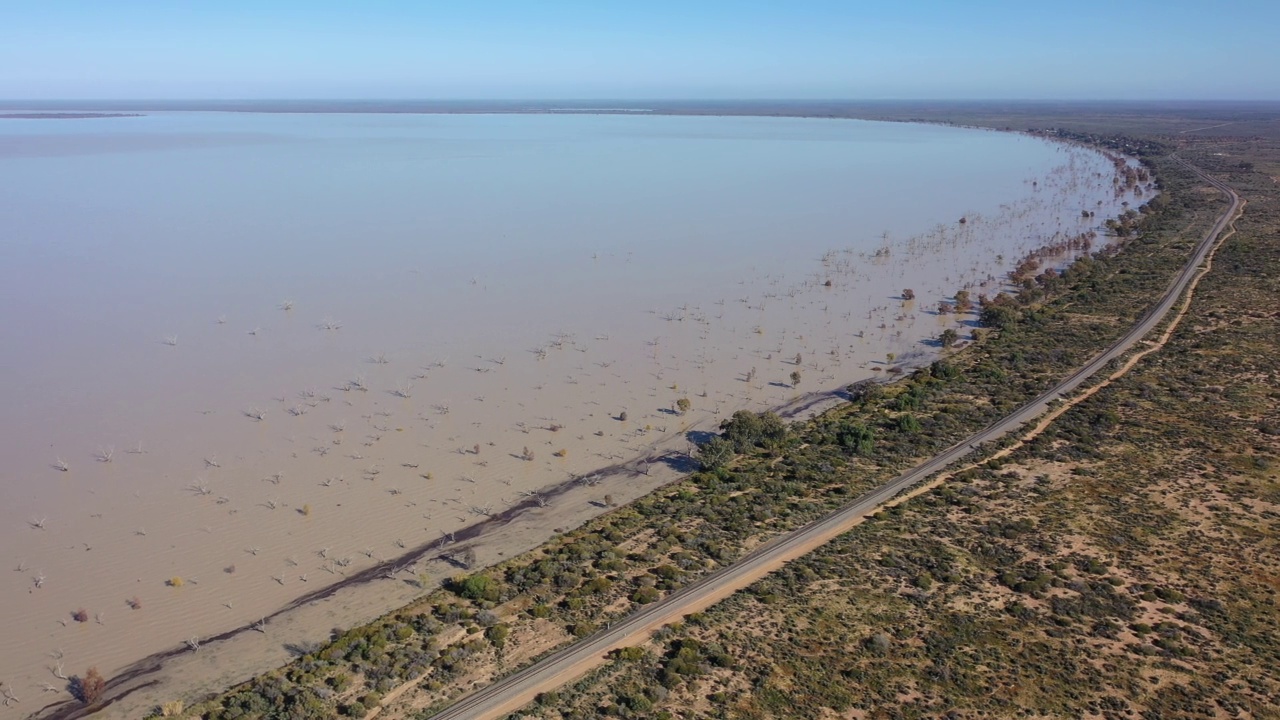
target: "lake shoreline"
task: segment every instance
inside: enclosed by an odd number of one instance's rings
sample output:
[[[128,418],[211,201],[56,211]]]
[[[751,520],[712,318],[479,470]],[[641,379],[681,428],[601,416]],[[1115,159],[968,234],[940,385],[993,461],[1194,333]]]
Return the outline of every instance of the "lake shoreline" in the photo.
[[[417,543],[385,560],[370,554],[369,559],[375,562],[354,567],[348,575],[345,569],[340,572],[344,577],[319,590],[296,596],[267,615],[256,616],[254,621],[230,630],[224,630],[200,639],[201,649],[199,653],[188,652],[182,646],[150,655],[127,666],[122,674],[134,676],[132,681],[149,689],[148,696],[143,702],[152,703],[151,693],[156,693],[155,697],[164,697],[183,693],[165,683],[152,685],[154,673],[161,672],[171,680],[179,676],[189,684],[195,674],[203,674],[205,679],[195,684],[203,686],[203,692],[211,692],[228,678],[227,672],[242,673],[231,668],[246,666],[257,667],[265,663],[269,666],[278,665],[282,652],[280,635],[286,635],[289,643],[310,641],[333,626],[335,617],[340,616],[344,620],[339,624],[350,624],[345,618],[364,617],[366,621],[384,614],[388,603],[394,601],[396,607],[402,606],[401,600],[417,593],[409,584],[411,578],[398,577],[394,581],[398,590],[389,597],[380,592],[377,597],[360,599],[337,597],[340,590],[365,590],[364,595],[372,595],[372,586],[384,580],[388,570],[403,569],[410,564],[435,562],[444,566],[430,573],[435,580],[457,571],[456,567],[450,570],[444,555],[454,551],[474,538],[485,537],[489,542],[475,548],[480,556],[477,565],[487,565],[541,544],[545,539],[606,512],[608,503],[603,503],[599,498],[605,487],[618,496],[614,504],[620,504],[653,491],[681,477],[690,469],[688,456],[681,452],[689,432],[712,432],[719,420],[740,403],[744,408],[761,409],[760,402],[771,403],[764,407],[784,408],[799,402],[801,406],[813,403],[838,403],[840,389],[851,383],[876,375],[870,371],[873,365],[882,370],[893,364],[893,359],[886,363],[876,360],[885,346],[893,347],[897,344],[886,337],[873,344],[876,350],[870,347],[849,351],[848,358],[857,369],[840,368],[838,363],[816,365],[817,361],[811,359],[802,365],[798,356],[795,363],[783,360],[780,353],[768,352],[768,360],[763,359],[763,350],[758,351],[759,361],[776,380],[769,382],[769,387],[761,386],[766,393],[762,396],[748,392],[739,400],[733,385],[726,385],[723,377],[717,379],[718,385],[710,384],[703,392],[718,387],[727,388],[713,392],[727,394],[718,402],[724,405],[722,412],[712,412],[710,407],[698,407],[705,404],[689,390],[670,392],[672,403],[679,392],[690,392],[696,410],[687,417],[661,407],[667,402],[656,398],[649,407],[656,403],[660,409],[639,414],[633,409],[634,420],[627,422],[624,411],[621,421],[614,417],[611,422],[596,415],[594,419],[581,418],[564,420],[578,428],[585,422],[587,428],[600,427],[602,431],[613,426],[629,428],[627,434],[612,442],[616,448],[619,441],[625,444],[634,443],[629,454],[623,449],[624,456],[620,462],[588,466],[603,468],[607,473],[598,480],[601,489],[595,489],[596,483],[588,485],[578,481],[583,477],[599,473],[572,469],[562,463],[553,465],[569,475],[571,479],[557,483],[546,484],[537,476],[530,476],[517,469],[541,464],[531,460],[535,451],[544,457],[560,447],[566,448],[570,457],[590,457],[591,442],[559,438],[559,428],[552,429],[562,421],[554,418],[537,420],[538,425],[531,423],[526,427],[518,428],[512,437],[517,443],[519,437],[535,432],[547,440],[536,443],[529,441],[524,453],[530,459],[521,459],[518,445],[511,447],[504,444],[503,451],[509,451],[510,457],[495,461],[499,470],[487,472],[491,478],[504,473],[515,474],[522,484],[519,488],[512,486],[512,491],[518,490],[523,493],[533,493],[517,501],[504,510],[494,511],[491,504],[483,506],[483,520],[465,524],[450,532],[457,544],[452,551],[442,551],[438,540]],[[797,399],[795,387],[788,387],[782,379],[792,366],[814,374],[825,372],[832,375],[832,380],[818,381],[825,389],[806,393]],[[504,356],[501,362],[482,359],[473,366],[457,370],[477,374],[455,377],[480,378],[482,371],[506,372],[508,367]],[[803,339],[796,340],[784,334],[777,342],[779,347],[787,344],[793,349],[800,348],[808,358],[824,351],[818,343]],[[334,402],[342,401],[344,395],[356,399],[356,393],[363,395],[364,399],[345,401],[362,403],[368,408],[372,394],[339,387],[333,394]],[[913,341],[910,345],[914,358],[912,367],[927,363],[937,353],[924,349]],[[695,324],[700,322],[693,311],[686,313],[673,311],[673,316],[666,322]],[[480,491],[471,510],[487,499],[501,495],[501,488],[490,487]],[[881,323],[881,329],[896,316],[903,316],[907,313],[899,307],[885,305],[885,321]],[[481,461],[473,459],[482,456],[478,442],[474,453],[460,449],[456,454],[471,464]],[[293,399],[271,407],[273,423],[275,416],[286,416]],[[970,323],[974,320],[971,314],[952,318],[937,318],[949,326],[959,324],[958,320]],[[580,351],[591,357],[596,346],[580,339],[571,341],[570,345],[581,344]],[[351,512],[345,510],[340,513],[330,513],[324,516],[336,522],[351,521]],[[810,288],[807,280],[804,292],[812,293],[816,298],[826,291],[816,281]],[[267,619],[271,633],[254,632],[254,624]],[[217,458],[205,458],[210,473],[215,473],[222,461]],[[358,514],[362,517],[370,517],[379,512],[376,506],[367,505],[365,510]],[[461,421],[433,418],[426,424],[454,422],[456,427],[466,426]],[[495,528],[504,528],[508,534],[502,538],[485,534]],[[385,391],[393,395],[401,391],[403,395],[409,395],[409,389],[399,387]],[[728,346],[712,343],[708,347],[726,354]],[[340,604],[343,609],[340,613],[326,612],[325,603],[332,607]],[[459,502],[458,511],[467,512],[467,502]],[[236,661],[236,655],[241,655],[241,659],[257,657],[242,664]],[[298,504],[296,514],[310,516],[310,511],[303,513],[302,507]],[[394,486],[387,491],[394,496],[399,496],[400,492]],[[280,574],[278,585],[285,586],[284,574]],[[833,380],[835,376],[850,378],[837,383]],[[545,508],[534,495],[551,504]],[[830,276],[839,277],[837,270],[827,270]],[[661,390],[663,380],[654,385],[654,390]],[[489,458],[492,452],[486,448],[482,457]],[[514,421],[519,417],[508,415],[505,421]],[[369,425],[376,428],[378,420],[370,420]],[[856,264],[861,261],[851,257],[848,262]],[[396,403],[410,398],[397,396]],[[466,447],[466,440],[453,441]],[[327,512],[317,506],[317,515]],[[573,363],[569,362],[563,366],[572,370]],[[644,447],[643,451],[635,452],[636,445]],[[921,309],[921,315],[930,316],[933,312],[926,313]],[[206,584],[219,578],[206,578]],[[750,377],[747,381],[748,387],[753,387]],[[166,667],[166,661],[171,661],[173,667]],[[765,298],[760,301],[762,314]],[[128,707],[136,709],[131,699]],[[741,377],[732,381],[740,384]],[[388,428],[394,424],[387,419]],[[679,429],[668,429],[677,424]],[[102,463],[104,468],[113,463]],[[122,673],[111,673],[119,678]],[[623,486],[615,490],[614,484]],[[972,226],[979,224],[975,218]],[[405,574],[392,572],[393,576]],[[737,332],[744,332],[748,325]],[[607,339],[596,344],[608,343]],[[1003,287],[1002,281],[995,287]],[[613,360],[601,360],[602,364]],[[438,446],[434,452],[442,452]],[[642,462],[645,466],[642,470],[639,466]],[[366,478],[370,483],[377,480]],[[373,363],[371,370],[379,365]],[[133,710],[121,708],[129,713]],[[605,412],[610,416],[613,410]],[[252,675],[259,671],[251,670]],[[295,405],[300,411],[302,406]]]

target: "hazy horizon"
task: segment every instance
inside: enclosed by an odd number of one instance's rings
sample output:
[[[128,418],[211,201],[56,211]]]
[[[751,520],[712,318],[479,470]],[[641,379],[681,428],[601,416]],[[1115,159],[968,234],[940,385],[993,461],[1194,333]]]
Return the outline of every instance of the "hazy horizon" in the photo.
[[[0,97],[0,107],[14,107],[21,103],[57,104],[72,103],[211,103],[295,103],[318,102],[362,104],[367,103],[431,103],[454,104],[516,103],[608,103],[612,102],[705,105],[757,104],[801,105],[817,103],[848,104],[897,104],[936,103],[962,105],[1005,103],[1016,105],[1039,106],[1058,104],[1112,106],[1200,105],[1213,106],[1237,104],[1267,106],[1280,105],[1280,98],[1210,98],[1176,97],[1133,99],[1090,97],[1069,98],[983,97],[968,98],[956,97],[764,97],[713,98],[709,97],[575,97],[563,96],[449,97],[445,96],[365,97],[342,96],[254,97],[146,97],[119,97],[68,96],[64,97]]]

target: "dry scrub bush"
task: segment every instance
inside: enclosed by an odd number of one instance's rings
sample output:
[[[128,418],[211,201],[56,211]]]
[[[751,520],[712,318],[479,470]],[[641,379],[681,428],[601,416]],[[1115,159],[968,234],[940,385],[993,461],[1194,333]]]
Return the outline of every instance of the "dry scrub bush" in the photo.
[[[96,667],[90,667],[82,678],[77,677],[72,680],[72,692],[84,705],[92,705],[100,700],[105,690],[106,682]]]

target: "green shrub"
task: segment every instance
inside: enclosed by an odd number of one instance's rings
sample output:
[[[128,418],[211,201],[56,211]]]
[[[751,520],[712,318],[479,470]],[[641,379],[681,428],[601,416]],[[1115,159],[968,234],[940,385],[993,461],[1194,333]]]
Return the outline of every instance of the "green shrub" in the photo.
[[[497,647],[502,648],[510,632],[509,626],[505,624],[497,624],[488,628],[485,633],[486,638]]]
[[[656,601],[661,598],[661,593],[653,587],[639,587],[631,596],[630,599],[638,604],[648,604]]]
[[[481,600],[491,602],[497,602],[501,597],[501,587],[499,581],[484,573],[478,573],[452,582],[450,586],[459,596],[472,600]]]

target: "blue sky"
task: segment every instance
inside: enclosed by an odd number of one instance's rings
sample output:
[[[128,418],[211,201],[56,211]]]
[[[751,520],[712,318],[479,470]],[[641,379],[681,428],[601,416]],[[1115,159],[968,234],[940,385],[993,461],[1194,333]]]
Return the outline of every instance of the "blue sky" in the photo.
[[[127,0],[4,0],[0,7],[0,99],[95,98],[527,98],[1170,99],[1280,99],[1280,0],[1074,0],[1067,2],[980,0],[960,2],[698,0],[416,2],[308,0],[178,2]]]

